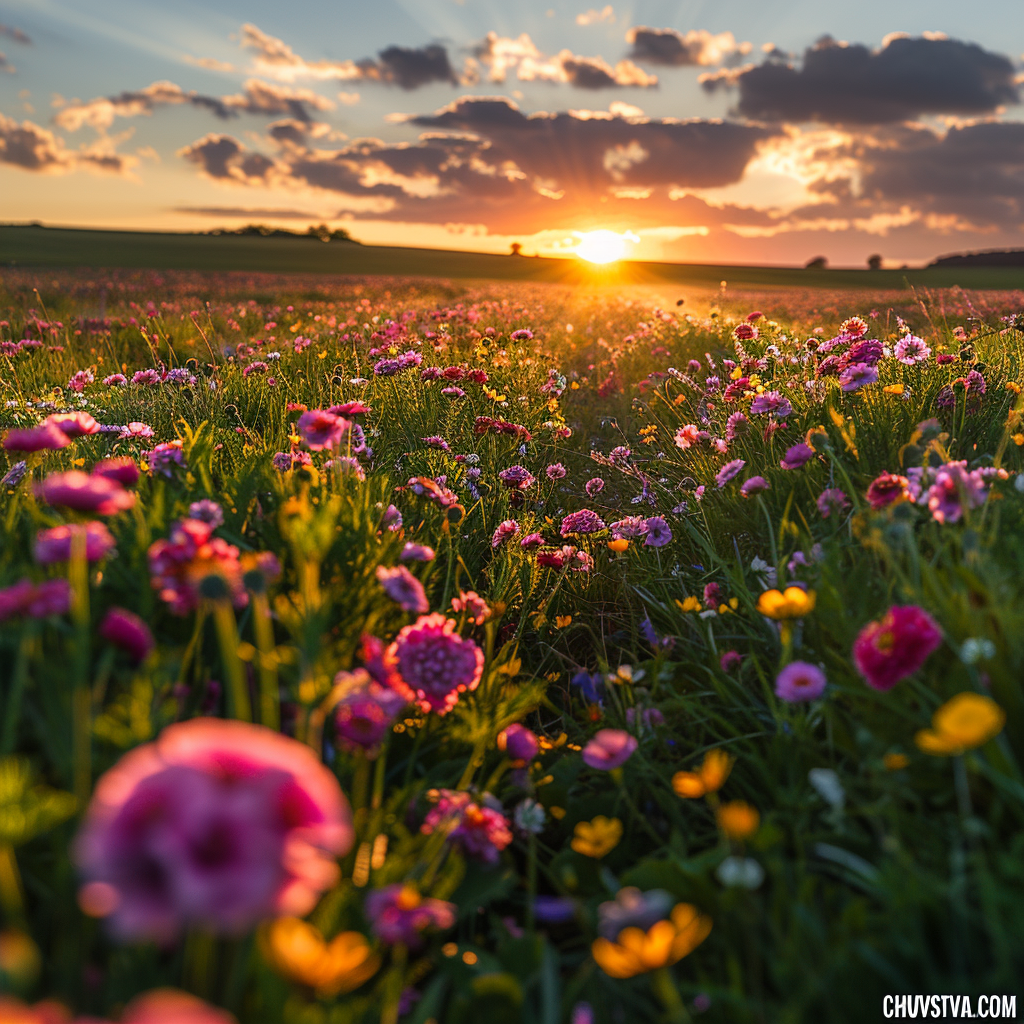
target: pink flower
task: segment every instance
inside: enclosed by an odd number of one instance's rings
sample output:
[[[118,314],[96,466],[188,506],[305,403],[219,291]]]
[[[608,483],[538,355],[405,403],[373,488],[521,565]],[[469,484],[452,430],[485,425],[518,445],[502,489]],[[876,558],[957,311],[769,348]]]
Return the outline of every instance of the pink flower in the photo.
[[[592,768],[603,770],[611,770],[619,767],[626,762],[637,748],[637,739],[626,731],[617,729],[602,729],[597,732],[582,751],[583,761]]]
[[[56,426],[68,437],[72,439],[83,436],[99,433],[100,427],[96,420],[87,412],[75,412],[51,414],[44,422],[51,423]]]
[[[411,542],[406,542],[400,555],[401,561],[408,561],[429,562],[435,559],[435,550],[429,546]]]
[[[137,615],[123,608],[115,607],[108,611],[100,627],[100,635],[111,644],[124,650],[137,664],[143,662],[154,647],[153,635],[144,621]]]
[[[866,362],[857,362],[849,365],[840,373],[839,382],[844,392],[852,392],[878,380],[878,368]]]
[[[487,602],[474,591],[465,592],[460,590],[459,595],[451,600],[452,611],[456,613],[467,612],[469,621],[476,625],[482,625],[491,615],[491,609]]]
[[[833,512],[840,513],[848,507],[849,503],[844,492],[837,488],[829,488],[822,491],[816,501],[818,511],[823,518],[828,518]]]
[[[22,615],[38,618],[66,614],[70,606],[70,586],[66,579],[61,578],[36,584],[26,578],[0,591],[0,622]]]
[[[697,443],[699,436],[699,428],[695,425],[691,424],[687,424],[677,430],[674,437],[676,446],[684,450]]]
[[[54,424],[45,421],[35,427],[9,430],[4,437],[3,446],[7,451],[30,452],[59,449],[68,445],[70,441],[67,435]]]
[[[592,498],[594,497],[604,489],[605,482],[601,477],[596,477],[589,480],[585,485],[585,490],[588,496]]]
[[[500,806],[496,807],[490,805],[491,798],[486,796],[479,802],[475,801],[468,792],[443,789],[432,792],[438,803],[427,815],[421,828],[422,834],[431,835],[439,825],[445,830],[449,839],[460,847],[466,855],[490,864],[497,864],[499,852],[510,844],[513,837],[508,819],[501,813]]]
[[[151,991],[135,998],[127,1005],[121,1017],[121,1024],[235,1024],[236,1020],[232,1014],[215,1007],[187,993],[172,989],[166,988]]]
[[[903,476],[883,471],[869,486],[866,496],[872,508],[878,510],[908,497],[909,480]]]
[[[77,534],[85,532],[85,554],[88,562],[98,561],[105,557],[113,550],[115,543],[114,539],[105,525],[98,521],[91,521],[83,526],[79,524],[63,525],[44,530],[40,530],[37,534],[33,552],[36,563],[43,565],[69,561],[72,553],[73,537]]]
[[[456,622],[439,613],[422,616],[413,624],[403,628],[385,653],[385,664],[394,677],[395,688],[411,702],[416,702],[424,712],[435,711],[440,715],[447,713],[458,701],[460,693],[475,690],[482,676],[484,661],[483,651],[471,640],[460,637],[455,631]]]
[[[339,876],[335,858],[349,851],[355,838],[349,806],[334,776],[307,746],[264,727],[231,720],[200,718],[168,726],[156,740],[131,751],[99,779],[74,847],[74,856],[84,881],[79,900],[87,911],[107,918],[118,937],[169,941],[189,925],[237,935],[272,915],[305,915]]]
[[[720,668],[724,673],[729,674],[736,670],[742,665],[743,657],[740,653],[735,650],[728,650],[721,655],[720,662]]]
[[[562,520],[560,530],[563,537],[573,534],[588,534],[598,532],[605,529],[605,523],[596,512],[589,509],[581,509],[575,512],[567,514]]]
[[[858,670],[868,684],[877,690],[886,691],[921,668],[928,656],[938,648],[942,641],[942,634],[937,624],[927,612],[916,606],[893,606],[881,620],[869,623],[862,629],[853,646],[853,658]]]
[[[347,402],[335,405],[330,407],[327,412],[339,417],[347,417],[356,415],[367,414],[371,412],[371,408],[359,400],[353,400]]]
[[[931,354],[931,348],[919,337],[912,335],[906,335],[897,342],[894,349],[894,354],[897,360],[906,365],[914,365],[915,363],[927,361]]]
[[[385,593],[403,610],[423,614],[429,610],[429,603],[421,583],[403,566],[392,568],[378,565],[375,575]]]
[[[184,615],[197,606],[200,599],[199,587],[206,577],[215,576],[222,580],[236,606],[243,606],[248,600],[242,584],[242,575],[238,548],[212,536],[213,528],[210,524],[194,519],[186,519],[173,526],[168,540],[158,540],[149,547],[148,556],[152,585],[159,593],[160,598],[169,605],[174,614]]]
[[[406,704],[405,698],[389,688],[371,679],[364,669],[351,673],[339,673],[335,678],[335,684],[348,680],[352,687],[341,700],[335,714],[335,727],[341,745],[348,750],[359,749],[372,752],[377,749],[389,732],[396,716]]]
[[[825,675],[818,666],[798,661],[789,664],[779,672],[775,684],[775,693],[781,699],[790,703],[795,703],[814,700],[824,692],[827,682]]]
[[[153,437],[155,432],[152,427],[143,422],[137,421],[131,421],[122,428],[120,434],[118,435],[120,439],[145,439]]]
[[[741,485],[740,492],[743,497],[747,497],[770,489],[770,484],[763,476],[754,476],[749,478]]]
[[[135,495],[125,489],[118,483],[100,476],[93,476],[77,470],[53,474],[35,488],[36,496],[48,504],[62,506],[78,511],[91,512],[104,516],[113,515],[134,505]]]
[[[518,522],[514,520],[507,520],[500,523],[493,533],[491,541],[492,547],[496,549],[507,540],[519,533],[520,528]]]
[[[725,464],[718,472],[715,477],[717,487],[721,489],[738,475],[746,465],[745,460],[739,459],[735,459]]]
[[[102,477],[120,484],[125,487],[132,487],[137,483],[140,475],[138,464],[131,457],[115,457],[102,460],[95,465],[92,470],[92,475]]]
[[[349,422],[343,418],[323,410],[311,410],[302,414],[296,424],[296,429],[310,449],[314,451],[333,448],[340,444],[345,432],[350,426]]]
[[[546,475],[549,480],[555,480],[564,478],[567,473],[566,469],[562,463],[555,463],[548,466],[545,471]]]
[[[141,370],[134,373],[131,379],[131,383],[137,385],[152,386],[160,383],[161,377],[159,371],[149,368],[150,369]]]
[[[521,538],[520,545],[521,549],[528,551],[544,545],[545,541],[542,533],[538,532],[533,532]]]
[[[365,912],[374,933],[381,941],[392,945],[401,944],[414,949],[423,944],[423,932],[434,928],[445,930],[453,927],[456,917],[456,908],[454,904],[432,898],[424,898],[410,885],[395,883],[369,893],[365,905]]]

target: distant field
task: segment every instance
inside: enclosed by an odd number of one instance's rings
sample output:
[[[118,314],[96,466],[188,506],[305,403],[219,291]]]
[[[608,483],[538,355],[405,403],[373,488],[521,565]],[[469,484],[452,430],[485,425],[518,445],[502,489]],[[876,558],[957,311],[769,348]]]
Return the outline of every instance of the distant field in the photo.
[[[377,275],[563,283],[591,283],[716,285],[726,279],[731,287],[855,289],[886,290],[920,287],[930,288],[1007,289],[1024,288],[1024,267],[947,267],[916,270],[806,270],[798,268],[627,262],[612,268],[593,267],[572,259],[533,258],[398,247],[366,246],[341,242],[324,243],[306,238],[267,238],[45,228],[29,226],[0,226],[0,267],[74,266],[350,275]]]

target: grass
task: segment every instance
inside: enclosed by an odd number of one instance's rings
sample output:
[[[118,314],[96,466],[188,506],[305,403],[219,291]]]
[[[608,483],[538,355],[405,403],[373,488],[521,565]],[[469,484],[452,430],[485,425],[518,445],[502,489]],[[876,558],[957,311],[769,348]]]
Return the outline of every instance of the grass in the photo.
[[[253,1024],[540,1022],[859,1023],[879,1016],[885,994],[1012,994],[1024,968],[1024,610],[1024,533],[1021,293],[771,288],[760,280],[690,293],[681,308],[632,287],[304,275],[7,270],[0,293],[0,429],[26,428],[55,413],[79,411],[112,428],[141,421],[153,431],[95,431],[51,452],[8,453],[0,505],[0,895],[4,916],[0,984],[26,1003],[54,997],[78,1012],[133,1022],[131,1000],[163,985],[183,989]],[[339,961],[327,986],[320,954],[261,919],[240,930],[180,902],[172,935],[118,935],[75,903],[88,871],[72,851],[97,780],[175,722],[244,716],[244,706],[325,764],[354,809],[353,836],[304,919],[366,952],[369,975]],[[483,678],[444,715],[408,705],[370,749],[358,747],[337,719],[339,697],[373,661],[371,636],[387,645],[418,618],[386,594],[377,569],[410,568],[427,603],[483,654]],[[621,939],[608,906],[624,911],[634,886],[650,912],[631,923],[665,930],[672,905],[691,905],[713,922],[709,935],[673,963],[667,952],[614,978],[598,938]],[[895,606],[918,606],[934,621],[938,646],[889,689],[870,687],[851,655],[859,634]],[[142,466],[132,509],[100,518],[43,503],[32,485],[114,455]],[[194,601],[176,609],[154,580],[155,554],[198,500],[221,506],[222,563],[194,555],[178,583]],[[384,935],[370,895],[400,882],[452,905],[453,920],[412,947]],[[301,439],[300,412],[357,400],[369,407],[342,446],[359,470],[347,473]],[[41,564],[32,555],[40,531],[90,518],[105,521],[117,553]],[[838,324],[858,313],[878,341],[877,380],[846,391],[823,360],[851,349]],[[940,756],[917,743],[941,706],[966,692],[992,717]],[[476,847],[427,824],[438,799],[469,799],[490,829]],[[111,608],[134,610],[152,631],[153,648],[139,665],[100,631]],[[8,596],[19,580],[68,582],[74,601],[49,616]],[[677,773],[698,771],[710,750],[735,758],[729,776],[701,796],[681,797]],[[780,697],[777,676],[796,662],[824,672],[825,691],[802,703]],[[815,595],[789,623],[763,615],[762,592],[793,584]],[[590,745],[601,728],[637,744],[618,769],[596,768]],[[280,561],[280,578],[243,577],[232,561],[269,551]],[[538,750],[520,759],[499,737],[514,722],[530,730]],[[900,362],[896,344],[912,331],[932,352],[919,362]],[[407,542],[432,547],[434,560],[399,563]],[[899,476],[890,505],[874,499],[882,473]],[[592,533],[562,526],[568,513],[592,510]],[[802,441],[814,448],[798,469],[780,465]],[[521,492],[505,485],[516,465],[533,479]],[[482,416],[518,424],[520,432],[490,430]],[[482,618],[457,602],[472,590]],[[904,649],[882,630],[881,651]],[[411,351],[406,369],[386,362]]]

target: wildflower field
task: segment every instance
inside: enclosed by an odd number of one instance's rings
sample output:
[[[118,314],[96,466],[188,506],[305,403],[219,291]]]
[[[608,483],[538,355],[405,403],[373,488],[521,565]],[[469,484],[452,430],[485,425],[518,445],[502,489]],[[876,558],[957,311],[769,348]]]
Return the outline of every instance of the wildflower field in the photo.
[[[886,993],[1018,994],[1024,971],[1024,293],[706,292],[679,301],[639,290],[369,279],[18,270],[0,276],[0,996],[2,1021],[239,1024],[559,1024],[860,1022],[879,1019]]]

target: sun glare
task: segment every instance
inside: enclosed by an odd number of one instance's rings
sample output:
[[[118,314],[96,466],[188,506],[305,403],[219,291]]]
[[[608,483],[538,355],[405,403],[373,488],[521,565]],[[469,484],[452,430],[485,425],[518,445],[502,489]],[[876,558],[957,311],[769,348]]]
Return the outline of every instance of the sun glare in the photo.
[[[627,245],[640,240],[630,232],[622,234],[603,229],[580,234],[580,240],[575,249],[576,255],[582,259],[595,264],[607,264],[623,258],[627,250]]]

